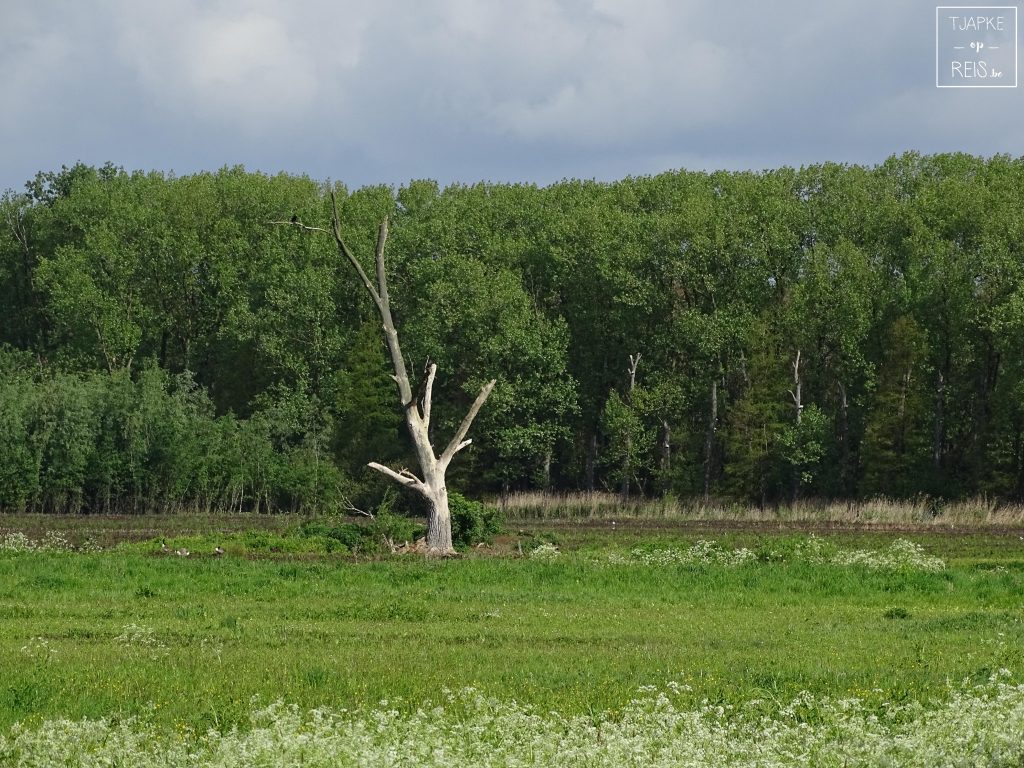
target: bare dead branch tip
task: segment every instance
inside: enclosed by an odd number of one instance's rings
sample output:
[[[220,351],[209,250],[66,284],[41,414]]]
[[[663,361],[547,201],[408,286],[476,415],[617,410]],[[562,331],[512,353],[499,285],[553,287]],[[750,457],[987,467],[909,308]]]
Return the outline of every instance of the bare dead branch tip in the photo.
[[[348,512],[366,517],[372,520],[375,520],[375,515],[371,512],[363,510],[354,506],[347,497],[342,499],[343,505],[343,509]]]
[[[313,231],[331,234],[331,231],[325,228],[307,225],[299,221],[285,220],[283,221],[273,220],[265,222],[270,225],[289,226],[296,227],[305,231]]]

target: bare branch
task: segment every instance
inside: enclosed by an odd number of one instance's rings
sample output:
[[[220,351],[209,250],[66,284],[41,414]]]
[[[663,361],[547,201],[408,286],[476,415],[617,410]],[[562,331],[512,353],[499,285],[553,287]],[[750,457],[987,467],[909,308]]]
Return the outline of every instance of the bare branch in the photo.
[[[431,415],[432,399],[432,390],[437,368],[436,364],[431,363],[428,368],[427,378],[424,389],[422,404],[422,415],[425,426],[429,429]]]
[[[422,493],[426,493],[426,486],[423,482],[407,469],[403,469],[398,472],[376,462],[371,462],[366,465],[387,476],[402,485],[416,490]]]
[[[371,512],[366,511],[355,507],[347,497],[343,497],[342,500],[343,504],[343,508],[345,511],[360,515],[367,517],[372,520],[375,520],[375,515]]]
[[[803,409],[801,388],[802,384],[800,377],[801,352],[798,348],[793,366],[794,391],[790,389],[790,394],[793,399],[796,410],[796,421],[798,425],[801,423],[801,413]]]
[[[380,225],[378,232],[378,236],[375,251],[375,264],[377,280],[380,298],[383,305],[390,317],[390,306],[384,264],[384,249],[388,234],[388,220],[386,216]]]
[[[384,265],[384,252],[388,231],[388,221],[386,217],[380,226],[375,251],[375,267],[378,284],[375,288],[362,266],[348,247],[342,235],[336,195],[332,190],[331,194],[333,235],[340,253],[346,258],[355,270],[364,286],[371,296],[381,317],[386,342],[395,372],[392,378],[396,381],[401,401],[406,410],[410,409],[413,399],[407,373],[401,353],[398,337],[390,307]]]
[[[364,286],[370,294],[378,308],[383,312],[380,296],[366,274],[362,266],[348,247],[343,238],[340,227],[340,217],[338,212],[336,196],[333,190],[331,194],[332,210],[332,223],[333,235],[340,252],[344,255],[356,271]]]
[[[386,276],[384,252],[388,234],[389,219],[385,218],[380,225],[375,250],[375,266],[378,291],[374,295],[382,320],[386,340],[395,373],[395,379],[398,385],[401,399],[406,409],[410,408],[414,399],[404,359],[401,352],[398,336],[391,310]]]
[[[463,443],[474,419],[496,384],[496,380],[492,380],[484,385],[448,446],[438,461],[442,467],[446,467],[456,452],[465,447]]]
[[[632,394],[635,388],[636,371],[642,354],[638,352],[635,356],[631,354],[629,355],[630,365],[627,371],[629,378],[628,388],[626,394],[626,400],[627,404],[632,404]]]
[[[331,231],[326,228],[306,225],[298,221],[285,220],[285,221],[270,220],[265,223],[272,225],[294,226],[305,231],[313,231],[331,234]]]

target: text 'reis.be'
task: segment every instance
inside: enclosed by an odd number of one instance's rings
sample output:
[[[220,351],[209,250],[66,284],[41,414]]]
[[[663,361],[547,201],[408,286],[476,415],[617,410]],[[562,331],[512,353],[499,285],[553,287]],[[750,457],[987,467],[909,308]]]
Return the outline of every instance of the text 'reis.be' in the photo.
[[[989,88],[1017,88],[1017,6],[937,6],[936,11],[936,86],[942,88],[984,87]]]

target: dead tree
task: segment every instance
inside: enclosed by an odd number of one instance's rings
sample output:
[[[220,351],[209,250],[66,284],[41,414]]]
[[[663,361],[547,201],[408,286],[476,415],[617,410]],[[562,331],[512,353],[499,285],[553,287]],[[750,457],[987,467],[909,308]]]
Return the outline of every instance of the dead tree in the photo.
[[[802,412],[803,408],[801,391],[802,385],[800,374],[801,354],[800,350],[797,350],[795,359],[792,365],[793,373],[794,389],[789,391],[794,403],[796,424],[799,425],[802,419]]]
[[[722,375],[722,365],[720,360],[716,375],[712,377],[710,393],[710,410],[705,437],[704,456],[704,497],[705,501],[709,500],[712,475],[714,470],[714,457],[715,439],[718,426],[718,391],[719,379]]]
[[[838,439],[840,447],[840,473],[841,487],[845,495],[852,496],[851,480],[852,476],[851,463],[851,452],[849,432],[849,401],[847,388],[843,381],[837,380],[837,386],[839,397],[839,432]]]
[[[627,501],[630,494],[630,484],[632,468],[631,463],[633,447],[631,430],[627,429],[625,437],[625,448],[623,461],[621,495],[623,501]],[[635,387],[636,372],[641,356],[639,352],[635,355],[629,354],[630,365],[627,371],[629,377],[625,400],[627,407],[632,407],[633,394]]]
[[[391,309],[385,270],[384,251],[388,233],[388,220],[384,219],[379,228],[375,251],[376,283],[372,282],[342,237],[336,195],[331,192],[332,225],[330,230],[304,225],[295,217],[291,220],[270,223],[297,226],[305,230],[327,232],[333,236],[339,252],[353,268],[375,304],[382,322],[385,340],[394,371],[392,378],[396,384],[407,427],[413,443],[420,472],[419,476],[406,468],[396,470],[372,461],[368,466],[421,495],[429,502],[428,527],[426,540],[427,554],[445,556],[454,554],[448,496],[445,480],[446,471],[454,455],[472,443],[467,435],[474,420],[496,383],[493,379],[483,386],[451,440],[440,455],[436,454],[429,437],[433,388],[437,364],[429,363],[421,391],[414,396]]]
[[[801,351],[797,350],[795,359],[792,365],[794,388],[788,392],[793,400],[795,411],[795,422],[799,430],[802,420],[802,412],[804,407],[802,401],[802,382],[800,374],[801,356]],[[800,491],[801,481],[801,475],[798,467],[794,472],[792,482],[792,497],[794,502],[798,499]]]

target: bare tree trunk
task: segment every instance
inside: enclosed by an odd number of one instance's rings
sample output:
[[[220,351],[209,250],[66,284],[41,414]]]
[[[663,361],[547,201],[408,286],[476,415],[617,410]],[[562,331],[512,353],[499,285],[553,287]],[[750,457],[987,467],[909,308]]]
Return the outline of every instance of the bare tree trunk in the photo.
[[[671,431],[669,423],[666,419],[662,419],[662,438],[660,444],[660,455],[661,489],[662,493],[669,491],[670,484],[668,476],[671,469]]]
[[[453,545],[450,513],[448,503],[447,490],[442,487],[441,492],[429,498],[432,512],[428,519],[427,543],[428,551],[443,554],[449,554],[455,551]]]
[[[904,451],[906,431],[906,426],[905,421],[907,401],[912,377],[912,368],[908,366],[906,372],[902,378],[900,396],[898,410],[898,432],[894,447],[898,456],[902,456]]]
[[[384,252],[388,231],[387,218],[380,224],[375,251],[376,286],[370,279],[343,239],[335,194],[331,192],[332,230],[304,225],[296,219],[270,223],[294,225],[309,231],[329,232],[333,237],[340,253],[350,264],[374,302],[382,321],[385,340],[394,370],[392,377],[396,384],[409,433],[413,442],[421,478],[406,468],[395,470],[372,461],[367,465],[396,482],[421,494],[429,502],[427,544],[428,554],[447,556],[455,553],[452,541],[451,521],[445,477],[446,471],[455,454],[472,443],[466,436],[474,419],[495,385],[497,380],[491,380],[483,386],[450,442],[440,455],[436,455],[429,437],[433,387],[437,366],[431,362],[427,367],[425,383],[420,397],[414,396],[391,310],[385,270]]]
[[[935,396],[935,419],[933,436],[932,457],[935,470],[940,470],[942,462],[945,426],[944,421],[945,397],[945,378],[943,372],[939,371],[937,380]]]
[[[790,391],[791,396],[794,402],[796,417],[796,422],[799,426],[802,420],[802,411],[803,407],[801,390],[802,384],[800,376],[801,351],[797,350],[796,356],[792,366],[793,372],[794,389]]]
[[[985,364],[984,369],[978,372],[977,394],[972,400],[973,426],[970,434],[969,449],[977,471],[983,472],[983,468],[988,466],[986,454],[988,442],[986,438],[988,431],[992,408],[991,395],[997,384],[1000,365],[1000,354],[993,347],[990,339],[986,344]]]
[[[591,434],[587,443],[587,449],[585,471],[585,487],[588,492],[593,492],[595,489],[595,471],[598,448],[598,441],[596,429]]]
[[[802,384],[800,373],[801,351],[797,350],[795,359],[792,365],[794,388],[789,391],[794,402],[795,412],[795,421],[798,426],[802,423],[802,412],[803,408],[802,399]],[[799,497],[801,488],[801,476],[800,471],[797,467],[793,474],[792,483],[792,498],[795,503]]]
[[[850,486],[851,472],[851,450],[849,442],[849,416],[848,395],[846,387],[842,381],[837,381],[840,399],[839,408],[839,432],[840,454],[840,483],[844,494],[849,494],[851,490]]]
[[[632,442],[632,437],[631,433],[627,432],[625,440],[625,454],[623,461],[621,494],[624,501],[629,498],[630,490],[630,485]],[[636,369],[641,357],[640,353],[629,356],[630,366],[627,370],[629,378],[625,401],[627,406],[632,406],[632,397],[635,386]]]
[[[1013,449],[1014,465],[1016,481],[1014,494],[1019,499],[1024,497],[1024,429],[1019,418],[1016,422],[1014,434]]]
[[[717,430],[718,412],[718,376],[712,379],[710,398],[710,411],[705,442],[704,477],[704,496],[705,500],[709,499],[710,491],[711,477],[713,469],[713,456],[715,435]]]

